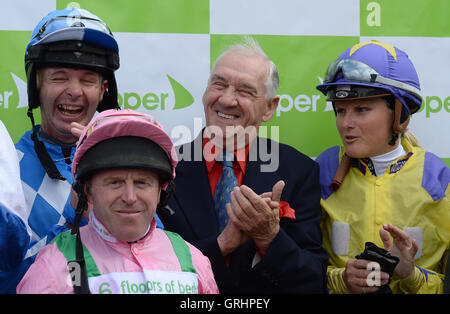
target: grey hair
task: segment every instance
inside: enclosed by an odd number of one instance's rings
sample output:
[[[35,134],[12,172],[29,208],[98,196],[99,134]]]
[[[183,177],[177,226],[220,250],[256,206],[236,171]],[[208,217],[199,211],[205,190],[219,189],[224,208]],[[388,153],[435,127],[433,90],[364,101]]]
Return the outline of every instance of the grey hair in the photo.
[[[268,65],[268,74],[266,80],[264,84],[266,89],[265,98],[267,102],[271,100],[275,96],[279,86],[279,76],[277,67],[274,62],[270,59],[255,39],[249,36],[245,36],[243,41],[232,45],[227,48],[215,61],[212,67],[211,75],[214,71],[217,63],[222,57],[230,52],[238,52],[247,56],[250,56],[256,54],[261,56],[267,61]],[[208,80],[208,86],[210,82],[211,74]]]

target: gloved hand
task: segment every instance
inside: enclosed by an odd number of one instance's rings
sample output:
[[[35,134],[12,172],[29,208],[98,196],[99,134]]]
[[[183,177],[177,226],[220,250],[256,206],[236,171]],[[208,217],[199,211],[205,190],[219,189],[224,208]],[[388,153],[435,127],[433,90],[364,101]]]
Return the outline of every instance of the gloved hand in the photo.
[[[370,242],[365,242],[365,250],[361,253],[356,256],[357,259],[362,259],[376,262],[380,265],[381,271],[388,273],[390,278],[392,276],[395,268],[400,261],[398,257],[392,255],[386,250],[382,248],[377,247],[374,243]],[[389,294],[393,292],[391,290],[389,286],[390,279],[387,284],[382,286],[375,294]]]

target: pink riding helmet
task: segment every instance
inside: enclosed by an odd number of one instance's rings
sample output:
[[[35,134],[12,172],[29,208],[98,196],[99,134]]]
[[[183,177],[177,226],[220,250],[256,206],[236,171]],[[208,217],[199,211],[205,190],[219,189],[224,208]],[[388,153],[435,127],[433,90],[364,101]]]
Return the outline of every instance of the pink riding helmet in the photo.
[[[175,149],[170,138],[161,125],[150,115],[131,110],[115,110],[111,109],[102,112],[95,116],[85,128],[78,142],[72,165],[72,173],[76,181],[81,181],[94,171],[113,168],[143,168],[153,170],[159,174],[164,187],[175,178],[175,169],[178,161]]]

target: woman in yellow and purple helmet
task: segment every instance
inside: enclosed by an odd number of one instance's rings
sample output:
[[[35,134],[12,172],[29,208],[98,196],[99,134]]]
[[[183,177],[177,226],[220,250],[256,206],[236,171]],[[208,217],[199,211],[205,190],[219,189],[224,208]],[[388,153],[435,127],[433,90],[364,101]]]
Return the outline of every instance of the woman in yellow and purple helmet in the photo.
[[[332,102],[336,118],[336,125],[344,146],[329,148],[317,158],[321,171],[322,201],[323,215],[321,223],[324,246],[331,257],[327,273],[329,293],[442,293],[444,272],[450,241],[450,170],[437,156],[422,149],[407,128],[411,115],[419,110],[422,102],[419,79],[415,69],[407,54],[394,46],[376,41],[358,44],[347,49],[328,68],[324,83],[316,87]]]

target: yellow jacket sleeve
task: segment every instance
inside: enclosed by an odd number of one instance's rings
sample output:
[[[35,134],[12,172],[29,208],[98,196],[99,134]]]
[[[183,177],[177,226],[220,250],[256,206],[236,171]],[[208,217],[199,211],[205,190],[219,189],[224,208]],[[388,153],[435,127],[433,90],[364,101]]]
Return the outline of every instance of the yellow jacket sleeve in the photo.
[[[343,279],[343,273],[345,269],[346,268],[338,268],[334,266],[328,266],[327,273],[327,284],[329,291],[330,294],[347,294],[351,293],[349,292]]]
[[[444,275],[433,272],[416,266],[410,276],[404,279],[400,279],[395,275],[391,278],[390,288],[394,294],[443,294],[443,283]],[[330,265],[327,270],[328,289],[330,294],[350,294],[343,279],[343,273],[346,268],[338,268]]]
[[[404,279],[396,279],[394,275],[393,281],[390,285],[393,293],[414,294],[443,294],[443,281],[444,275],[433,272],[420,267],[416,266],[412,274],[408,277]]]

